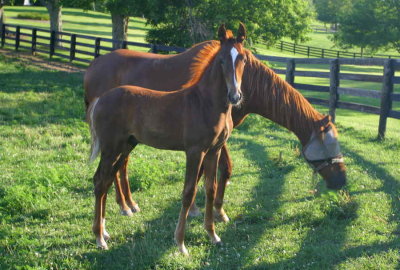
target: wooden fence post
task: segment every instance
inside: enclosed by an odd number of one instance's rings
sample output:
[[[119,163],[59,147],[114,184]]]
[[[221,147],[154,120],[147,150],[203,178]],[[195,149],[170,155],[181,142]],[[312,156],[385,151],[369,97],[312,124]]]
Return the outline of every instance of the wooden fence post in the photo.
[[[339,95],[338,90],[340,83],[340,75],[339,77],[340,72],[340,68],[339,59],[335,59],[330,61],[330,87],[329,92],[330,90],[329,109],[329,115],[331,116],[333,124],[335,121],[337,104],[339,100]]]
[[[293,46],[293,54],[296,54],[296,43],[294,43]]]
[[[285,80],[292,86],[294,86],[295,74],[295,60],[293,59],[288,59],[287,63],[286,72],[286,76]]]
[[[384,139],[386,130],[387,118],[392,108],[392,96],[394,85],[395,64],[395,60],[391,59],[385,61],[384,69],[383,82],[381,96],[381,107],[378,132],[378,139]]]
[[[52,32],[51,30],[50,42],[49,55],[51,59],[54,54],[55,50],[55,48],[56,34],[54,30]]]
[[[31,54],[34,55],[36,50],[37,36],[37,29],[35,28],[33,29],[32,30],[32,35],[31,50]]]
[[[321,58],[324,58],[325,56],[325,49],[322,49],[322,53]]]
[[[280,41],[280,50],[283,51],[283,41]]]
[[[158,49],[156,44],[151,44],[151,52],[154,53],[158,53]]]
[[[17,26],[16,29],[15,45],[15,50],[18,51],[20,43],[20,26]]]
[[[6,35],[6,25],[4,24],[2,24],[1,35],[1,47],[4,47],[5,43]]]
[[[71,37],[70,50],[70,54],[69,61],[72,62],[75,58],[76,42],[76,34],[72,34]]]
[[[310,55],[310,48],[308,45],[307,50],[307,56],[309,59]]]
[[[100,49],[101,37],[100,39],[99,37],[95,39],[95,53],[94,51],[95,55],[95,59],[96,58],[100,56]]]
[[[122,42],[122,49],[127,49],[128,47],[127,42],[128,41],[124,40]]]

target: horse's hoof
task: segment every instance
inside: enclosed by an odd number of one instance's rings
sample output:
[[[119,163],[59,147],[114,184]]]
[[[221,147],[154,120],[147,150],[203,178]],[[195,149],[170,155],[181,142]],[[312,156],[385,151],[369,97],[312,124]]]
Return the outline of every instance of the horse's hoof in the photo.
[[[104,239],[96,239],[96,243],[98,248],[104,250],[108,250],[108,247]]]
[[[211,239],[213,244],[218,245],[222,245],[222,242],[219,236],[215,234],[211,237]]]
[[[133,216],[132,210],[129,208],[127,209],[125,209],[121,210],[121,215],[125,216],[129,216],[129,217]]]
[[[108,232],[104,230],[103,235],[104,240],[107,241],[110,239],[110,236]]]
[[[230,220],[226,213],[218,213],[216,210],[214,213],[214,219],[219,222],[223,222],[226,223],[230,221]]]
[[[229,217],[225,214],[221,215],[220,214],[219,219],[220,221],[226,223],[230,221]]]
[[[189,256],[189,253],[187,249],[183,243],[182,245],[178,245],[179,249],[179,251],[180,251],[182,255],[187,256]]]
[[[223,246],[223,242],[220,240],[219,242],[213,243],[218,247],[219,247]]]
[[[131,211],[134,213],[137,213],[141,211],[137,203],[136,205],[135,205],[131,207]]]
[[[199,208],[195,205],[191,207],[188,214],[191,217],[196,217],[201,215],[201,212]]]

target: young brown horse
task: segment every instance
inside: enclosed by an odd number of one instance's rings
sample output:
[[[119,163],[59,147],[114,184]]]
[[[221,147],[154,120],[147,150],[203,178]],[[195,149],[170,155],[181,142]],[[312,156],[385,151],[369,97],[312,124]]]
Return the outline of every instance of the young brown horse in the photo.
[[[233,109],[232,116],[235,128],[241,123],[249,113],[256,113],[277,123],[291,130],[299,138],[304,150],[309,149],[304,155],[307,162],[326,179],[327,187],[336,189],[341,188],[346,182],[345,167],[339,151],[336,129],[330,119],[318,113],[302,95],[246,50],[248,61],[243,76],[242,88],[244,99],[240,107]],[[188,80],[190,75],[187,68],[193,61],[194,54],[198,52],[202,47],[217,41],[208,41],[196,45],[185,52],[174,56],[167,56],[144,53],[126,50],[118,50],[100,57],[93,61],[85,76],[85,101],[89,102],[99,95],[118,85],[131,84],[157,89],[172,90],[177,89]],[[227,147],[225,144],[221,151],[221,155],[219,164],[220,176],[215,204],[217,215],[225,221],[229,221],[222,207],[225,185],[231,175],[232,167]],[[120,205],[123,214],[131,214],[129,207],[134,211],[138,209],[137,205],[132,199],[126,169],[127,160],[120,171],[122,190],[116,177],[116,187],[117,201]],[[164,75],[166,81],[159,81],[155,76],[160,73]],[[319,152],[318,157],[312,153]],[[161,83],[165,88],[158,87]]]
[[[109,236],[105,229],[105,210],[107,191],[115,178],[118,171],[132,150],[140,143],[161,149],[186,151],[186,173],[182,201],[182,207],[175,233],[175,239],[180,251],[187,256],[188,252],[184,244],[184,232],[187,216],[196,194],[200,167],[204,167],[206,195],[206,207],[204,225],[213,243],[219,243],[220,239],[215,232],[213,212],[213,207],[216,189],[216,181],[217,167],[221,148],[229,137],[233,127],[231,115],[232,105],[238,105],[242,97],[240,89],[242,75],[246,59],[242,45],[245,35],[243,25],[239,30],[240,36],[235,40],[230,32],[222,25],[219,30],[220,44],[211,44],[200,50],[192,66],[192,78],[181,90],[166,92],[155,91],[135,86],[122,86],[111,90],[92,102],[87,113],[92,135],[92,142],[91,161],[101,152],[100,163],[94,176],[95,194],[95,217],[93,229],[98,247],[108,249],[105,241]]]

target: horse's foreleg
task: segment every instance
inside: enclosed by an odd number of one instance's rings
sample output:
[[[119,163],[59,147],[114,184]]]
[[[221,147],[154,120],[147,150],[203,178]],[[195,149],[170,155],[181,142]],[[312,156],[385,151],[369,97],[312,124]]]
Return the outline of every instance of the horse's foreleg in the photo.
[[[127,204],[133,213],[140,212],[140,209],[138,205],[132,198],[132,194],[130,188],[128,175],[127,168],[129,159],[129,155],[124,161],[124,162],[119,172],[120,177],[121,181],[122,189]]]
[[[219,163],[220,179],[219,177],[217,192],[214,204],[216,212],[216,219],[220,220],[224,222],[228,222],[229,218],[225,212],[223,208],[223,202],[225,190],[227,183],[228,183],[232,173],[232,164],[226,144],[225,143],[221,150],[221,154],[220,156]]]
[[[116,198],[116,200],[120,207],[121,214],[127,216],[131,216],[133,215],[131,209],[127,204],[126,202],[124,193],[121,185],[120,176],[122,173],[122,169],[120,169],[119,173],[116,174],[114,182],[115,186]]]
[[[184,255],[188,255],[188,252],[186,248],[184,243],[185,227],[188,214],[190,207],[194,201],[197,190],[197,181],[201,165],[204,157],[204,152],[191,150],[186,152],[186,170],[184,188],[182,195],[182,206],[177,226],[175,232],[175,240],[177,244],[179,249]]]
[[[216,179],[217,177],[217,170],[218,162],[220,154],[220,150],[216,151],[211,151],[205,156],[203,164],[204,164],[205,181],[206,199],[206,205],[204,222],[204,226],[213,243],[218,244],[222,241],[215,232],[214,217],[213,210],[215,195],[216,197],[217,183]]]

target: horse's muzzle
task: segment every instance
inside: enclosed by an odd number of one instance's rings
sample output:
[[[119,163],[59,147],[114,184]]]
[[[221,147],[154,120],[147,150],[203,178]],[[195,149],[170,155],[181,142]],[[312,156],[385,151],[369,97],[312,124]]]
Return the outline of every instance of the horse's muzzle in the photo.
[[[337,173],[335,175],[331,177],[326,180],[326,184],[327,188],[337,190],[342,188],[346,183],[346,179],[347,179],[345,170]]]
[[[233,94],[229,94],[228,97],[229,101],[232,105],[236,106],[240,104],[242,100],[242,96],[241,92],[238,91]]]

